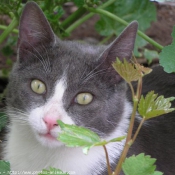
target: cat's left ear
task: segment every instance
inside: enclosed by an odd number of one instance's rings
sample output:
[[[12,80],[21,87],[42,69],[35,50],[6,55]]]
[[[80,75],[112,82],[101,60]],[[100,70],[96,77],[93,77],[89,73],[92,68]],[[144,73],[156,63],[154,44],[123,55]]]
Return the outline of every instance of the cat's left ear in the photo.
[[[137,21],[133,21],[133,22],[129,24],[129,25],[120,35],[117,39],[112,42],[109,46],[103,53],[101,57],[101,59],[105,60],[111,64],[118,58],[121,60],[125,59],[124,58],[128,60],[131,58],[133,49],[134,49],[135,40],[137,32],[138,26],[138,25]]]
[[[24,50],[29,50],[38,46],[41,44],[47,44],[55,42],[55,36],[44,14],[38,5],[34,2],[28,2],[25,6],[22,13],[20,21],[19,30],[18,48]]]

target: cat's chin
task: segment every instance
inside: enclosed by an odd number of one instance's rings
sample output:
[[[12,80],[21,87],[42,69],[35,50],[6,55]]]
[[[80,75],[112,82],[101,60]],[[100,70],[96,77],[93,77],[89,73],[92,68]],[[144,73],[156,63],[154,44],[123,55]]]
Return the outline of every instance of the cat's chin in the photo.
[[[58,140],[56,140],[58,139],[50,134],[37,134],[36,136],[38,141],[44,146],[47,147],[51,148],[55,148],[65,145],[63,143]]]

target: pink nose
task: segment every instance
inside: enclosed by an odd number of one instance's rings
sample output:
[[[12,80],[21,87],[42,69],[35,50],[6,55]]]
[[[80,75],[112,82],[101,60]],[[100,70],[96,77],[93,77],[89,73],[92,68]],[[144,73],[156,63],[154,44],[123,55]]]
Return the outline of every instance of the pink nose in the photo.
[[[44,117],[43,119],[49,131],[50,130],[54,128],[54,127],[58,126],[58,124],[56,120],[51,117]]]

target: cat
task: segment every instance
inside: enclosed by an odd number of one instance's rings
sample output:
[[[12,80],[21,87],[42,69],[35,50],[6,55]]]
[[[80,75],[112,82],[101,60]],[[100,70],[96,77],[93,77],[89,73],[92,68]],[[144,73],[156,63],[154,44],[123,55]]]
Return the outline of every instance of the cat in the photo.
[[[10,161],[11,165],[12,174],[17,172],[24,175],[26,171],[30,174],[37,173],[43,169],[51,167],[59,168],[63,171],[78,175],[107,175],[107,171],[105,155],[104,151],[102,147],[95,147],[89,150],[88,155],[84,155],[81,148],[73,148],[67,147],[57,139],[58,134],[61,130],[56,120],[60,120],[68,124],[73,124],[90,129],[95,132],[102,138],[108,140],[120,136],[126,135],[132,110],[132,101],[130,91],[126,83],[116,72],[111,65],[117,57],[121,59],[126,58],[128,61],[132,56],[138,25],[136,21],[132,22],[118,37],[114,42],[107,46],[97,46],[71,41],[62,41],[56,37],[42,11],[35,2],[28,2],[25,6],[20,20],[18,46],[17,44],[18,53],[17,60],[12,70],[9,80],[6,99],[7,107],[7,114],[10,118],[9,131],[4,149],[3,159]],[[142,152],[148,154],[157,159],[157,170],[163,171],[167,175],[171,175],[175,173],[175,112],[168,115],[146,121],[141,130],[134,144],[129,151],[128,155],[138,154]],[[145,76],[143,80],[143,94],[145,95],[148,91],[153,90],[160,95],[164,94],[166,98],[175,95],[175,75],[165,73],[161,67],[157,66],[150,75]],[[125,143],[125,139],[121,142],[111,143],[107,145],[110,162],[113,169],[117,163]],[[134,131],[139,124],[140,118],[138,114],[134,127]]]

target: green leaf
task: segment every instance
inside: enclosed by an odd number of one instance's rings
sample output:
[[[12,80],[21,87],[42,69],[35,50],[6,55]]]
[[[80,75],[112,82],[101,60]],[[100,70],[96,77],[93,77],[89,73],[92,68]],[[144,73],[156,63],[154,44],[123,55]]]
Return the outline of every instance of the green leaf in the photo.
[[[132,81],[137,81],[141,76],[140,71],[137,70],[132,63],[127,62],[125,58],[123,64],[117,57],[116,63],[115,61],[112,65],[114,68],[118,73],[126,82],[130,83]]]
[[[142,57],[143,56],[141,52],[139,52],[139,48],[141,48],[146,45],[147,45],[148,42],[141,37],[142,36],[137,35],[136,38],[135,42],[134,53],[135,57]]]
[[[156,171],[151,175],[163,175],[163,173],[158,171]]]
[[[164,67],[164,71],[168,73],[170,73],[175,72],[175,57],[174,59],[175,51],[175,26],[174,26],[172,34],[173,40],[172,44],[164,47],[161,52],[160,55],[160,65]]]
[[[0,174],[9,175],[10,175],[10,163],[2,160],[0,160]]]
[[[89,130],[85,128],[73,125],[64,124],[63,122],[59,120],[58,123],[61,128],[63,132],[59,134],[59,135],[58,139],[67,144],[67,146],[73,147],[76,146],[88,146],[94,144],[92,143],[100,142],[100,137],[95,133],[90,130]]]
[[[107,144],[111,142],[117,142],[122,140],[126,137],[120,137],[113,139],[109,141],[101,140],[99,136],[97,134],[90,130],[85,128],[74,125],[72,125],[64,124],[62,121],[58,120],[58,123],[61,128],[62,132],[60,134],[59,132],[58,140],[59,140],[65,144],[66,146],[71,147],[83,147],[83,153],[87,154],[90,148],[94,146],[102,146]]]
[[[134,155],[128,158],[126,158],[122,166],[122,170],[124,171],[125,175],[161,175],[161,173],[159,172],[155,172],[156,166],[154,164],[156,160],[156,159],[149,157],[151,156],[146,156],[142,153],[136,156]]]
[[[72,1],[76,4],[75,5],[79,7],[84,5],[84,0],[74,0]]]
[[[151,64],[153,59],[155,58],[159,58],[159,55],[157,51],[153,50],[144,49],[144,57],[148,60],[148,64]]]
[[[49,170],[43,169],[41,173],[37,174],[40,175],[52,175],[50,174],[54,175],[52,174],[57,175],[70,175],[68,173],[64,172],[59,169],[53,168],[51,166]]]
[[[144,31],[151,26],[150,25],[151,22],[156,20],[156,8],[153,2],[151,2],[148,0],[141,1],[139,0],[120,0],[122,1],[117,1],[111,5],[104,9],[120,17],[128,22],[132,22],[133,20],[137,20],[139,24],[139,29],[142,31]],[[114,33],[118,34],[123,30],[124,26],[121,24],[112,20],[105,16],[102,16],[101,20],[101,23],[106,23],[107,19],[110,26],[109,26],[106,27],[109,27],[109,30],[113,30]],[[100,31],[97,31],[101,34],[102,31],[103,33],[103,29],[105,30],[105,28],[103,28],[102,27]],[[120,29],[119,32],[116,33],[116,29]],[[98,27],[98,21],[96,26]]]
[[[138,0],[119,0],[121,1],[117,1],[110,6],[107,7],[106,10],[118,16],[123,19],[129,23],[134,20],[137,20],[139,24],[139,29],[144,32],[146,29],[150,27],[151,22],[156,20],[156,8],[153,2],[150,2],[150,0],[146,0],[142,1]],[[99,16],[101,17],[99,21],[97,22],[95,27],[97,31],[100,35],[107,36],[114,34],[119,35],[124,28],[126,26],[124,26],[120,23],[111,19],[110,18],[103,15]],[[141,48],[147,44],[145,40],[138,36],[136,40],[135,48],[133,53],[137,55],[135,56],[141,56],[138,51],[138,48]]]
[[[142,95],[138,105],[138,111],[140,115],[146,119],[152,118],[155,117],[171,112],[175,110],[175,108],[169,108],[171,107],[171,103],[169,103],[175,99],[174,97],[168,98],[164,98],[163,96],[159,96],[158,98],[158,94],[154,94],[154,91],[152,91],[148,93],[144,99],[143,95]]]

